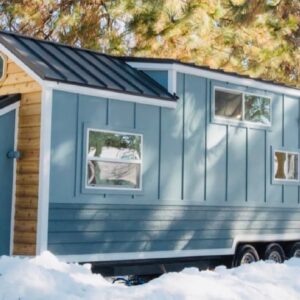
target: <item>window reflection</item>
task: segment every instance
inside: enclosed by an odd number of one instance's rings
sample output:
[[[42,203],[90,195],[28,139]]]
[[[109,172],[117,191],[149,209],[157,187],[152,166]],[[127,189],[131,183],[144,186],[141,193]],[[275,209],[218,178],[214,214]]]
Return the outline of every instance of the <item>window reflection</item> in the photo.
[[[298,154],[296,153],[292,153],[281,151],[276,151],[274,155],[274,175],[275,179],[284,180],[298,180]]]
[[[141,185],[140,179],[141,175],[141,135],[116,133],[112,132],[89,130],[88,137],[87,173],[87,185],[93,187],[102,187],[107,188],[111,187],[116,188],[129,188],[138,189]]]

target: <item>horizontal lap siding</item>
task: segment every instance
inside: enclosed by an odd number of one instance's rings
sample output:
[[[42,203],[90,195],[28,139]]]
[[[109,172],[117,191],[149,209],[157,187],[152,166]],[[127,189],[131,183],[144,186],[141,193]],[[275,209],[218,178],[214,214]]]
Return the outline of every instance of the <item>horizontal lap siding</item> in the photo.
[[[89,206],[76,204],[78,205],[50,204],[48,247],[50,251],[60,255],[73,254],[152,251],[187,250],[225,248],[232,248],[234,237],[245,233],[250,234],[280,234],[297,233],[300,226],[300,213],[289,210],[263,208],[259,209],[235,208],[233,211],[226,208],[214,207],[207,208],[196,206],[163,206],[159,207],[151,206],[97,205]]]
[[[17,162],[16,185],[15,224],[14,231],[14,248],[13,253],[17,255],[34,255],[36,250],[37,205],[38,201],[39,171],[40,132],[41,100],[41,86],[36,82],[13,61],[8,58],[7,65],[7,76],[5,80],[0,83],[0,95],[5,95],[10,94],[21,93],[21,97],[19,113],[19,119],[17,143],[17,149],[21,152],[22,156]]]

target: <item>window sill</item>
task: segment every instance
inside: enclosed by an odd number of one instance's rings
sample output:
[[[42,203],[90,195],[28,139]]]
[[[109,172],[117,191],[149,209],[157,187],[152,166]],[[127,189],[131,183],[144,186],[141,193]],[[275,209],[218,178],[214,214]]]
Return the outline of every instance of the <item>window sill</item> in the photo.
[[[269,131],[271,131],[271,125],[267,125],[245,121],[239,121],[225,118],[219,117],[213,117],[211,121],[212,124],[223,125],[228,125],[238,127],[255,129]]]

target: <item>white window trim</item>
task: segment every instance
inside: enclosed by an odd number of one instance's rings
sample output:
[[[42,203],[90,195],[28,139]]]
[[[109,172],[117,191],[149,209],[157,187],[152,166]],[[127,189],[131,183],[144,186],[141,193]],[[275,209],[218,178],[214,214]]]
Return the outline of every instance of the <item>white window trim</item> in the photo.
[[[0,82],[2,82],[6,79],[7,75],[7,57],[1,53],[0,52],[0,57],[3,61],[3,65],[2,74],[0,78]]]
[[[276,183],[282,183],[280,184],[289,183],[299,183],[299,165],[300,153],[296,151],[291,151],[283,149],[273,149],[272,156],[272,170],[273,176],[272,174],[273,182]],[[285,153],[285,155],[290,154],[296,154],[298,157],[297,170],[298,178],[296,179],[292,179],[284,178],[286,179],[275,178],[275,170],[274,166],[275,158],[275,153],[278,152]]]
[[[86,135],[86,140],[85,169],[85,174],[84,179],[85,185],[85,189],[90,190],[97,190],[120,191],[130,191],[137,192],[142,191],[142,187],[143,183],[142,181],[143,175],[142,177],[143,171],[143,134],[138,133],[126,132],[110,130],[103,129],[87,128]],[[89,145],[89,132],[92,131],[110,133],[124,135],[129,135],[140,136],[141,140],[141,156],[140,160],[127,160],[127,161],[119,159],[106,159],[98,158],[92,159],[88,157]],[[107,162],[116,162],[134,164],[139,164],[140,166],[140,173],[139,188],[128,188],[116,186],[107,187],[103,186],[91,186],[87,184],[88,168],[87,168],[89,160],[93,160]]]
[[[224,87],[215,85],[213,88],[213,92],[211,110],[211,119],[213,123],[229,124],[234,125],[239,125],[247,127],[264,128],[270,128],[272,125],[272,99],[270,96],[257,93],[248,92],[240,90]],[[242,119],[240,120],[236,120],[232,118],[229,118],[215,115],[215,95],[217,90],[220,91],[229,92],[233,94],[241,94],[242,96]],[[257,122],[252,122],[244,119],[245,109],[245,97],[246,95],[255,96],[269,99],[270,101],[270,124],[265,124]]]

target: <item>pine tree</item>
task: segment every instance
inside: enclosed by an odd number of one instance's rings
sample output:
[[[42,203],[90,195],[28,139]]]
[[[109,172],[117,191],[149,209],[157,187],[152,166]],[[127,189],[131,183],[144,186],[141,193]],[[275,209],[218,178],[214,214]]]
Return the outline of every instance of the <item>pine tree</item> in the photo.
[[[89,1],[79,0],[0,0],[0,28],[6,29],[45,39],[58,41],[73,45],[95,49],[109,54],[173,58],[215,68],[219,68],[255,77],[260,77],[285,83],[300,86],[300,1],[296,0],[146,0],[93,0]]]

